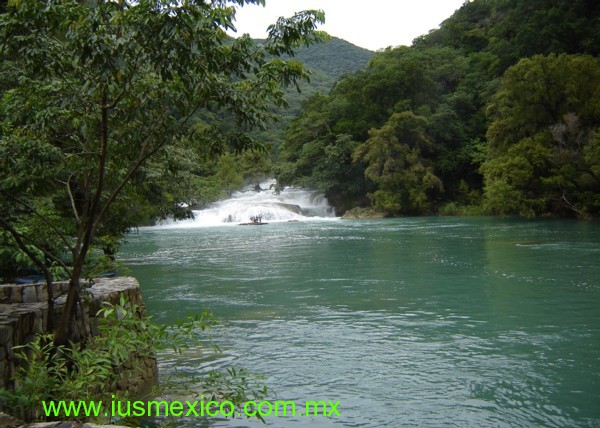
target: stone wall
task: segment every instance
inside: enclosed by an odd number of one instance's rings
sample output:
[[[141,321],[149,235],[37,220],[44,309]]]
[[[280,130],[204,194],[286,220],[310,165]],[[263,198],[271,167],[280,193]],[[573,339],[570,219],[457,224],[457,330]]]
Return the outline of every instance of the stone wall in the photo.
[[[0,284],[0,388],[12,388],[11,380],[16,368],[13,347],[25,344],[32,340],[36,334],[45,332],[48,317],[52,316],[54,325],[58,324],[65,303],[68,286],[68,282],[56,282],[53,286],[55,300],[53,313],[48,315],[47,298],[47,288],[45,283],[25,284]],[[83,300],[86,304],[78,305],[76,320],[73,326],[71,340],[76,342],[88,335],[98,334],[98,320],[95,316],[103,302],[118,303],[121,293],[129,301],[143,308],[144,304],[137,279],[129,277],[96,279],[91,286],[85,288]],[[146,359],[132,363],[141,377],[126,388],[135,393],[157,377],[156,359]]]

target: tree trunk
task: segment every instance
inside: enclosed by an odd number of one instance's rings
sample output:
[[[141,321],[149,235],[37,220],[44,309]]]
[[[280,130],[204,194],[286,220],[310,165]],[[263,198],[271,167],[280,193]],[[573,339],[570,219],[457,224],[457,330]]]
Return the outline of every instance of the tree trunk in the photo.
[[[60,321],[54,332],[55,340],[55,345],[67,345],[70,338],[71,326],[76,307],[76,303],[79,301],[80,283],[80,271],[77,276],[74,271],[71,277],[66,302],[61,317]]]
[[[87,254],[91,237],[87,236],[84,240],[81,250],[74,256],[66,302],[62,312],[60,321],[54,332],[55,340],[55,345],[67,345],[70,338],[72,325],[77,303],[80,302],[80,288],[81,277]]]

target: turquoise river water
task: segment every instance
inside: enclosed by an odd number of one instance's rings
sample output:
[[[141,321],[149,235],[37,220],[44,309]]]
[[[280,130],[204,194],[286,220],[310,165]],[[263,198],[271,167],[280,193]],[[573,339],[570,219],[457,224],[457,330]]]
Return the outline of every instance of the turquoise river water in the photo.
[[[178,359],[175,365],[167,354],[161,358],[161,370],[167,373],[175,368],[198,371],[234,365],[266,376],[265,382],[280,400],[293,400],[300,405],[309,400],[339,401],[337,417],[268,417],[270,427],[397,427],[412,426],[435,427],[600,427],[600,223],[594,222],[484,218],[444,218],[430,217],[356,221],[328,220],[271,224],[260,227],[147,228],[129,236],[121,257],[140,282],[147,306],[159,323],[170,323],[193,312],[210,309],[222,322],[214,337],[224,352],[219,358],[205,359],[200,352]],[[264,426],[259,421],[236,418],[232,421],[216,420],[216,426]]]

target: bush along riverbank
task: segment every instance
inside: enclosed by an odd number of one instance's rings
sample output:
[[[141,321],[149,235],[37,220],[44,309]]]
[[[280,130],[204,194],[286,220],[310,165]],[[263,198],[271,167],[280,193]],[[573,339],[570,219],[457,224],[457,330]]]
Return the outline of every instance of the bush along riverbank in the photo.
[[[153,346],[153,330],[147,327],[145,309],[137,281],[132,278],[116,278],[111,280],[100,280],[87,289],[81,300],[75,321],[77,325],[68,345],[56,345],[52,333],[41,329],[47,316],[53,316],[46,313],[44,284],[33,284],[26,287],[2,284],[2,295],[8,300],[1,305],[0,322],[3,384],[0,390],[0,410],[26,422],[54,419],[44,413],[43,404],[48,401],[103,400],[113,397],[137,394],[150,387],[156,380],[158,374],[155,350]],[[63,295],[57,299],[55,311],[59,313],[65,299]],[[18,298],[26,295],[33,296],[32,289],[42,302],[32,298]]]
[[[134,426],[174,422],[167,420],[144,421],[115,410],[115,403],[154,400],[168,401],[174,395],[194,397],[202,394],[217,403],[227,401],[240,408],[246,401],[265,398],[266,387],[256,387],[247,371],[232,368],[219,372],[209,372],[201,379],[192,379],[182,375],[177,375],[162,383],[158,383],[157,354],[166,349],[172,350],[166,357],[181,353],[184,348],[202,346],[210,341],[206,332],[217,322],[207,311],[182,321],[173,326],[157,326],[146,312],[137,281],[133,278],[116,278],[103,280],[93,286],[82,301],[77,321],[82,327],[74,331],[88,331],[78,340],[72,340],[68,346],[57,345],[52,334],[40,330],[46,304],[37,302],[23,303],[23,295],[33,296],[33,292],[2,285],[0,295],[9,296],[0,305],[0,349],[2,353],[2,373],[10,375],[0,389],[0,426],[21,426],[26,423],[42,421],[61,421],[107,423]],[[41,283],[30,286],[43,301],[45,295]],[[105,403],[102,412],[88,410],[89,403]],[[51,411],[54,406],[62,406],[62,411]],[[221,352],[214,344],[211,350]],[[98,302],[99,297],[107,300]]]
[[[33,341],[37,335],[45,335],[52,333],[51,326],[56,324],[64,309],[68,287],[68,281],[52,283],[53,305],[47,305],[48,292],[46,283],[18,284],[0,284],[0,388],[14,390],[14,377],[16,376],[20,361],[15,355],[21,347]],[[88,284],[84,289],[79,303],[76,308],[76,314],[69,338],[69,342],[85,344],[102,333],[101,328],[104,322],[100,311],[106,304],[117,305],[123,300],[129,302],[137,307],[138,316],[142,319],[145,313],[144,302],[137,279],[128,277],[98,279]],[[157,362],[149,360],[149,369],[146,376],[130,386],[130,390],[143,389],[145,384],[154,380]]]

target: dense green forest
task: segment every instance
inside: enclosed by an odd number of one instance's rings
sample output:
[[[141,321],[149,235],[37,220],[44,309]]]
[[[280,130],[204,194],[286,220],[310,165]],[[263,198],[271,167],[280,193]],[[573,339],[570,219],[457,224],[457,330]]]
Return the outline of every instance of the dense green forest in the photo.
[[[437,29],[416,39],[410,47],[389,48],[376,54],[366,68],[340,80],[327,95],[317,94],[304,102],[301,114],[291,122],[274,167],[275,175],[281,185],[301,185],[324,191],[340,213],[354,206],[372,206],[390,215],[489,213],[590,218],[600,215],[600,49],[600,3],[588,0],[475,0],[467,2]]]
[[[230,151],[214,156],[209,147],[201,150],[182,144],[171,152],[167,163],[163,158],[146,169],[145,181],[139,185],[148,188],[151,198],[143,198],[136,203],[139,222],[147,223],[173,214],[178,202],[196,208],[226,197],[232,192],[248,184],[257,182],[272,176],[274,162],[277,158],[288,127],[293,120],[300,115],[302,104],[315,95],[328,93],[339,79],[366,67],[375,53],[334,37],[327,37],[319,43],[300,47],[294,51],[293,56],[283,54],[282,59],[293,62],[300,61],[308,74],[306,79],[284,88],[284,97],[281,106],[271,105],[270,110],[274,120],[264,127],[256,127],[248,131],[248,135],[262,146],[264,150],[252,150],[241,152]],[[197,127],[200,132],[211,123],[220,121],[225,129],[235,130],[237,125],[218,113],[201,112],[203,120]],[[260,45],[267,41],[258,39],[254,43]],[[186,215],[183,209],[180,214]]]
[[[325,19],[322,11],[310,10],[279,18],[268,30],[268,38],[258,44],[247,35],[232,40],[226,32],[234,27],[236,8],[249,4],[264,4],[264,0],[214,0],[206,2],[153,1],[149,0],[92,2],[19,0],[3,2],[0,11],[0,210],[0,282],[31,272],[49,284],[59,279],[69,279],[68,295],[60,319],[54,327],[48,316],[46,330],[55,332],[57,345],[66,344],[77,302],[81,301],[82,281],[114,267],[114,256],[125,233],[148,219],[168,215],[178,218],[190,216],[190,207],[238,185],[240,177],[264,174],[270,169],[267,156],[268,144],[250,136],[251,129],[265,129],[272,122],[274,109],[287,105],[285,88],[298,88],[310,73],[293,55],[299,48],[322,42],[326,36],[315,29]],[[48,286],[47,313],[54,311],[52,288]]]
[[[267,126],[244,129],[250,137],[260,145],[262,149],[243,151],[228,150],[215,156],[210,147],[199,149],[185,144],[185,140],[168,154],[168,159],[161,159],[151,163],[145,169],[144,180],[138,183],[146,194],[135,201],[137,221],[146,224],[156,219],[175,214],[184,216],[190,214],[186,209],[178,210],[178,202],[187,207],[201,208],[210,203],[223,198],[245,185],[258,182],[272,176],[274,163],[278,157],[280,148],[285,138],[286,131],[293,119],[299,116],[304,102],[314,95],[327,94],[339,79],[366,67],[375,53],[334,37],[326,37],[320,43],[299,47],[290,55],[283,55],[282,59],[292,62],[300,62],[307,73],[307,79],[297,81],[295,85],[289,85],[283,88],[283,99],[280,106],[273,104],[269,107],[273,120]],[[235,131],[237,125],[228,117],[219,112],[202,111],[199,115],[203,120],[194,126],[195,131],[203,133],[214,123],[219,123],[220,128]],[[265,40],[255,39],[254,44],[263,45]]]
[[[313,17],[321,17],[317,11],[278,22],[267,40],[231,39],[224,32],[236,13],[223,2],[203,6],[191,16],[154,23],[143,11],[154,7],[152,2],[128,5],[126,11],[114,10],[112,3],[89,6],[107,10],[91,16],[87,6],[60,2],[44,8],[32,1],[15,2],[12,9],[2,2],[0,29],[3,34],[2,66],[1,133],[2,169],[9,172],[0,181],[3,197],[0,242],[7,265],[28,265],[52,255],[53,270],[69,269],[58,255],[65,249],[50,242],[55,234],[68,245],[77,227],[94,227],[94,234],[84,238],[109,255],[117,251],[120,238],[129,228],[169,215],[181,218],[190,215],[190,209],[224,197],[242,185],[275,175],[280,186],[297,185],[324,191],[339,213],[356,206],[372,206],[389,215],[452,214],[509,214],[587,218],[600,216],[600,65],[600,5],[591,0],[472,0],[465,4],[435,30],[414,40],[412,45],[371,52],[315,32]],[[98,148],[73,149],[96,138],[117,156],[98,165],[88,160],[98,157]],[[104,202],[110,205],[91,226],[84,223],[80,207],[99,208]],[[307,42],[292,44],[285,33],[298,28],[310,35]],[[21,232],[48,243],[30,252]],[[74,215],[75,227],[65,229],[64,215]],[[192,65],[181,52],[203,60]],[[115,99],[103,101],[103,89]],[[103,184],[90,195],[98,178]],[[238,0],[239,5],[263,0]],[[199,42],[189,43],[195,30]],[[180,65],[173,61],[178,55],[185,59]],[[152,43],[145,34],[157,35]],[[114,14],[116,21],[104,24]]]
[[[276,121],[266,129],[253,131],[252,135],[259,140],[271,146],[270,158],[277,158],[279,145],[285,140],[285,133],[292,120],[299,116],[303,102],[317,94],[327,94],[339,79],[358,70],[366,68],[374,52],[361,48],[341,39],[334,37],[330,37],[321,43],[299,48],[292,59],[300,61],[310,73],[310,80],[299,82],[299,91],[294,87],[287,87],[286,92],[286,106],[273,109]],[[262,40],[256,40],[257,43],[262,43]]]

